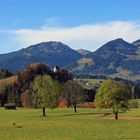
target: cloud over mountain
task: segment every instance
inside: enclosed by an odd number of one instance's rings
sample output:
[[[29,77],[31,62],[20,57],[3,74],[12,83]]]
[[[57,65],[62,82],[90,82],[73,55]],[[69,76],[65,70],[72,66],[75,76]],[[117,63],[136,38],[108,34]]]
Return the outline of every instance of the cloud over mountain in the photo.
[[[47,26],[43,25],[40,29],[23,29],[13,30],[6,33],[11,35],[9,36],[14,38],[14,39],[18,46],[25,47],[26,47],[32,44],[35,44],[39,42],[50,41],[61,41],[67,44],[73,48],[73,49],[77,49],[82,48],[87,49],[93,51],[97,50],[98,48],[106,42],[110,40],[112,40],[119,37],[119,38],[123,38],[127,41],[131,42],[140,38],[139,36],[140,34],[140,24],[135,22],[123,21],[112,21],[114,22],[99,23],[95,24],[91,24],[81,25],[73,27],[61,27],[56,26],[56,27]]]

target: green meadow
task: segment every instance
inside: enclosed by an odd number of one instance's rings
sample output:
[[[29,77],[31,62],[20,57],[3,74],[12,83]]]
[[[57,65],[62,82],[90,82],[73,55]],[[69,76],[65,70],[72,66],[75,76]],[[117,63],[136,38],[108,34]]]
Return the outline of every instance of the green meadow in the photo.
[[[47,110],[48,117],[41,117],[42,110],[38,109],[25,109],[19,108],[16,110],[5,110],[4,108],[0,108],[0,140],[120,140],[131,140],[129,139],[136,140],[140,140],[140,109],[133,109],[125,113],[119,115],[119,120],[114,120],[113,114],[108,114],[112,111],[107,109],[106,110],[88,109],[78,109],[78,113],[74,113],[72,108],[67,109],[63,109]]]

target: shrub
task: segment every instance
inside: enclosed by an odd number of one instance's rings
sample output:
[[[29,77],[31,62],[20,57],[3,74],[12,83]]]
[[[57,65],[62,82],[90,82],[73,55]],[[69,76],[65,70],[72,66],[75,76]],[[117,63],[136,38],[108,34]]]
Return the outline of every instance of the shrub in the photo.
[[[77,105],[78,108],[96,108],[94,103],[92,102],[85,102],[87,103],[82,103]]]

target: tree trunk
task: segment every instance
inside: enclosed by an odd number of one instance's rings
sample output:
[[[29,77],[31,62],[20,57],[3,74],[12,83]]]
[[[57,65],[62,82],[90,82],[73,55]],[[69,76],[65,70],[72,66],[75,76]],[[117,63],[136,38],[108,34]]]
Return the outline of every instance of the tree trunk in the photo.
[[[43,117],[46,117],[45,109],[46,109],[44,106],[42,112],[43,110]]]
[[[74,106],[74,112],[77,113],[77,107],[76,109],[77,105],[75,103]]]
[[[118,108],[113,106],[113,112],[115,116],[115,119],[118,120]]]
[[[116,112],[115,114],[115,118],[117,121],[118,117],[118,112]]]

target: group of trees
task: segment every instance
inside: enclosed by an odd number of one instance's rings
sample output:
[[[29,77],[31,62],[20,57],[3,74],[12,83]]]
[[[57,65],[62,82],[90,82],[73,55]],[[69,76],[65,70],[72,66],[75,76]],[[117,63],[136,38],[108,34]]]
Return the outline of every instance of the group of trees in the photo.
[[[29,67],[25,70],[19,73],[18,80],[18,84],[17,86],[19,91],[17,92],[19,93],[21,97],[21,101],[23,106],[32,107],[34,107],[32,100],[34,98],[31,98],[31,93],[35,90],[31,90],[33,89],[32,87],[32,83],[37,82],[35,81],[38,76],[43,77],[39,79],[42,79],[44,82],[44,79],[45,75],[48,75],[52,80],[56,81],[61,85],[62,85],[67,81],[71,79],[72,79],[72,75],[65,69],[59,69],[59,71],[55,72],[54,72],[51,70],[50,69],[47,65],[38,63],[34,63],[34,64],[29,65]],[[37,105],[40,106],[40,104]],[[47,82],[46,85],[48,84]],[[44,89],[46,88],[45,86]],[[41,88],[43,88],[42,86]],[[51,89],[53,89],[52,87]]]
[[[42,108],[43,112],[43,116],[46,116],[45,109],[46,107],[52,109],[59,106],[57,105],[64,99],[66,102],[68,106],[73,106],[75,111],[76,112],[77,112],[76,108],[78,103],[83,100],[82,95],[84,90],[83,89],[76,81],[73,81],[73,78],[71,74],[65,69],[59,69],[59,71],[55,72],[52,71],[47,65],[39,63],[35,63],[30,65],[26,69],[20,72],[17,77],[18,77],[16,81],[9,85],[4,86],[3,92],[0,93],[0,98],[1,104],[3,107],[4,103],[12,102],[16,103],[17,106],[31,107],[38,108]]]
[[[3,78],[9,77],[13,75],[12,72],[8,71],[9,70],[0,69],[0,79]]]
[[[38,76],[36,77],[31,85],[31,92],[32,106],[35,106],[33,107],[37,108],[41,107],[42,109],[43,116],[47,116],[46,115],[45,111],[46,107],[52,109],[58,107],[59,102],[61,99],[65,99],[68,104],[68,106],[73,106],[75,112],[77,112],[76,107],[77,109],[77,104],[85,99],[84,96],[83,88],[75,81],[71,80],[69,80],[63,84],[53,79],[48,75],[44,75],[42,76]]]
[[[114,112],[115,119],[119,119],[118,118],[119,111],[124,112],[128,110],[128,100],[132,98],[135,98],[135,93],[136,87],[134,84],[125,82],[121,80],[117,79],[112,79],[104,80],[104,81],[100,86],[96,93],[96,96],[94,92],[96,91],[83,89],[78,82],[79,81],[73,80],[73,79],[72,75],[65,69],[59,69],[59,71],[53,72],[47,65],[39,63],[35,63],[30,65],[24,70],[19,73],[18,72],[17,80],[11,84],[7,85],[5,84],[1,85],[0,94],[0,98],[1,104],[3,107],[4,103],[10,102],[14,102],[18,106],[31,107],[38,108],[42,108],[42,112],[43,116],[46,116],[46,107],[52,109],[58,107],[59,104],[61,100],[65,100],[65,103],[66,101],[68,107],[70,106],[74,108],[74,112],[77,112],[77,107],[78,103],[85,101],[92,101],[92,103],[94,99],[94,95],[95,95],[95,103],[96,107],[103,108],[112,108],[113,114]],[[10,73],[5,72],[7,71],[2,70],[1,72],[0,70],[1,77],[10,75]],[[8,73],[5,76],[4,73]]]

